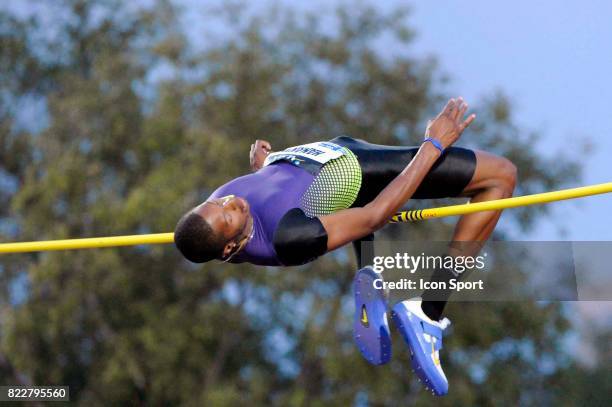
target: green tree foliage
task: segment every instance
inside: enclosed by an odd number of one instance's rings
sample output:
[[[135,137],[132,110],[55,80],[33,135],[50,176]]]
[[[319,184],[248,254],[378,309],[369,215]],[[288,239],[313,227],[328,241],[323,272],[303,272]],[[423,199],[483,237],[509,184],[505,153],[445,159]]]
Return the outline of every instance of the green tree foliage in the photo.
[[[283,8],[254,14],[230,5],[201,21],[224,29],[201,38],[181,24],[181,10],[165,0],[143,9],[117,1],[68,0],[44,6],[40,16],[22,21],[0,12],[0,87],[0,235],[3,240],[30,240],[171,231],[182,212],[203,200],[218,185],[248,170],[248,149],[254,138],[265,138],[279,147],[347,134],[384,144],[418,144],[426,122],[447,97],[448,85],[435,60],[420,58],[409,53],[412,34],[404,9],[385,14],[368,5],[339,8],[332,17],[304,16]],[[0,383],[69,384],[72,398],[84,405],[148,404],[233,405],[246,401],[258,405],[406,405],[427,405],[433,401],[416,383],[400,341],[392,364],[375,368],[363,361],[352,343],[350,284],[355,264],[349,251],[340,251],[300,268],[279,269],[214,263],[198,266],[186,263],[171,245],[114,249],[3,256],[0,268]],[[573,387],[578,398],[591,383],[587,372],[577,384],[571,380],[576,370],[560,343],[568,327],[560,304],[451,304],[450,312],[459,322],[443,356],[453,389],[442,405],[495,405],[563,401],[562,386]],[[509,101],[500,93],[481,102],[478,122],[461,143],[509,156],[519,165],[522,193],[547,190],[571,181],[577,166],[565,158],[536,156],[533,150],[537,135],[515,126]],[[383,233],[391,237],[449,236],[450,223],[435,222],[390,228]],[[536,215],[546,215],[545,207],[507,213],[527,231]],[[35,101],[43,105],[24,123],[23,101]],[[394,44],[392,53],[380,44]],[[535,356],[524,349],[537,349]]]

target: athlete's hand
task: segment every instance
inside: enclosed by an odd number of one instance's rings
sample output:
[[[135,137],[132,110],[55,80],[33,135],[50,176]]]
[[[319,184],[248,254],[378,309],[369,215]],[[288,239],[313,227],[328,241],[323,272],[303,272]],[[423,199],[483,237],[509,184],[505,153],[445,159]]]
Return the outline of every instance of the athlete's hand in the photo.
[[[460,97],[456,99],[450,99],[441,113],[434,119],[429,122],[425,134],[425,138],[430,137],[440,142],[445,149],[458,140],[463,131],[472,123],[475,118],[475,114],[471,114],[465,120],[464,117],[468,107],[467,103]]]
[[[271,151],[271,145],[268,141],[262,140],[256,140],[254,144],[251,145],[250,152],[250,165],[252,170],[255,171],[261,169],[266,158]]]

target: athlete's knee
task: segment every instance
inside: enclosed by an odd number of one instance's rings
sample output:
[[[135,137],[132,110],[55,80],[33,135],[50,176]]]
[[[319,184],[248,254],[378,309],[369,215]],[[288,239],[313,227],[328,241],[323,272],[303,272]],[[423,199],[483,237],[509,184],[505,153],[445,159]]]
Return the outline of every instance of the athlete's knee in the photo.
[[[510,197],[515,189],[517,181],[517,173],[518,171],[516,166],[513,162],[506,158],[502,157],[497,157],[496,170],[495,176],[496,180],[496,186],[501,189],[505,197]]]

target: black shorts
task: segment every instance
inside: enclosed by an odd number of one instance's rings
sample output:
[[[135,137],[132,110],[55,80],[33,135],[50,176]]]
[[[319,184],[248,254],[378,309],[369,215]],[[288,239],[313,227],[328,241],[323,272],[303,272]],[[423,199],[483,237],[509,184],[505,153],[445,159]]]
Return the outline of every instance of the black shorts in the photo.
[[[349,149],[356,155],[362,170],[362,185],[357,198],[353,206],[357,207],[365,205],[370,202],[395,178],[399,175],[410,162],[418,151],[420,147],[399,147],[374,144],[342,135],[329,141]],[[476,166],[476,157],[474,151],[458,147],[449,147],[436,162],[412,197],[414,199],[428,199],[452,197],[458,197],[472,179]]]
[[[329,141],[348,148],[356,155],[362,170],[362,184],[353,207],[363,206],[370,202],[395,178],[402,172],[418,151],[418,147],[397,147],[372,144],[364,141],[342,136]],[[285,266],[299,265],[313,260],[327,251],[327,233],[319,219],[315,217],[308,217],[301,208],[294,208],[282,217],[274,234],[274,247],[279,260]],[[450,146],[436,162],[412,197],[416,199],[427,199],[459,196],[472,179],[476,165],[476,157],[474,151]]]

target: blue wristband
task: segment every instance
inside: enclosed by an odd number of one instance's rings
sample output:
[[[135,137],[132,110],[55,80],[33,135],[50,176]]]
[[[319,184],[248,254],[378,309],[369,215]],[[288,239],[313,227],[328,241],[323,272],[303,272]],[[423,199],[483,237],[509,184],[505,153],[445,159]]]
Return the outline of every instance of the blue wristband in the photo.
[[[444,149],[439,141],[436,140],[430,137],[428,137],[424,139],[423,143],[427,142],[431,142],[440,152],[442,154],[444,153]]]

